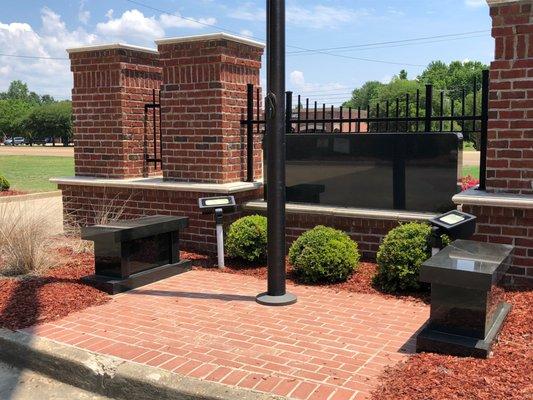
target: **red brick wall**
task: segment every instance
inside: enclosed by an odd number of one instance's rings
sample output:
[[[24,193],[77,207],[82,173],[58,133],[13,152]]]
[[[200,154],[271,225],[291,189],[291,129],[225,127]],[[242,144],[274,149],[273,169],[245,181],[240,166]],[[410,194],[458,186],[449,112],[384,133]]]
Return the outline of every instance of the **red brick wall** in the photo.
[[[495,59],[490,68],[489,122],[487,166],[487,190],[491,192],[503,192],[527,194],[533,194],[533,4],[529,1],[520,1],[492,6],[490,12],[493,22],[492,34],[496,44]]]
[[[249,82],[259,86],[259,75],[261,64],[262,48],[222,38],[214,40],[194,41],[183,43],[159,44],[158,48],[163,72],[162,113],[164,178],[188,182],[223,183],[242,181],[246,179],[246,140],[245,131],[240,123],[246,112],[246,86]],[[256,178],[262,177],[261,165],[260,137],[256,134],[255,168]]]
[[[154,172],[152,167],[147,166],[144,160],[145,149],[144,136],[144,104],[152,99],[152,89],[159,89],[161,82],[161,69],[158,65],[158,55],[153,53],[123,48],[72,52],[70,56],[74,82],[72,94],[74,121],[75,171],[77,176],[88,176],[110,178],[126,178],[146,176]]]
[[[477,216],[477,231],[474,239],[478,241],[511,245],[515,247],[513,263],[508,273],[508,280],[512,283],[518,285],[533,285],[533,209],[519,209],[496,207],[463,205],[463,211],[473,214]]]
[[[214,219],[213,215],[204,215],[198,210],[198,197],[217,196],[213,193],[181,192],[176,191],[135,189],[69,185],[59,185],[59,189],[63,191],[63,202],[65,218],[67,223],[77,223],[81,226],[87,226],[95,223],[94,217],[105,213],[116,214],[121,212],[121,219],[128,219],[151,215],[166,215],[185,216],[189,217],[189,227],[179,235],[183,249],[192,250],[204,253],[216,253],[216,235]],[[260,189],[233,194],[238,205],[251,200],[259,198],[263,195]],[[242,215],[240,206],[235,213],[225,215],[225,224],[228,225]]]

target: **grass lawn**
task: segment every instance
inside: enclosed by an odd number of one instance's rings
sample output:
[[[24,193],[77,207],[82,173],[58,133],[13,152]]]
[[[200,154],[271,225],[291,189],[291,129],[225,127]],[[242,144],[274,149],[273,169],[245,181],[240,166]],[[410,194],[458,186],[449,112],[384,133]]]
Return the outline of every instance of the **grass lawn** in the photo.
[[[466,151],[477,151],[474,147],[473,142],[465,141],[463,143],[463,150]]]
[[[480,170],[479,166],[463,166],[463,177],[465,177],[469,175],[473,177],[474,178],[479,179],[479,174]]]
[[[0,174],[4,175],[11,184],[11,189],[35,192],[57,190],[56,184],[50,183],[48,178],[63,176],[74,176],[74,159],[69,157],[39,156],[10,156],[0,156]]]

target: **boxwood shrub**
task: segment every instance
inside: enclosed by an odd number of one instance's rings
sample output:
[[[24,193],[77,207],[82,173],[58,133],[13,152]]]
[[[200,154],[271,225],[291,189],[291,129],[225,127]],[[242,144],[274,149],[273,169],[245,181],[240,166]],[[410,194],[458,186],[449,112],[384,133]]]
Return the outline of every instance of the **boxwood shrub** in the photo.
[[[2,175],[0,173],[0,191],[6,191],[10,188],[10,184],[8,180]]]
[[[345,281],[357,268],[360,257],[357,244],[346,233],[329,227],[322,226],[318,226],[304,233],[292,244],[289,253],[289,261],[293,267],[296,275],[303,283],[331,283]]]
[[[262,261],[266,259],[267,245],[267,221],[266,217],[258,215],[253,215],[241,218],[233,223],[229,229],[226,240],[226,251],[228,256],[250,262]]]
[[[431,234],[431,228],[428,224],[412,222],[405,224],[393,229],[387,234],[379,248],[377,256],[378,271],[374,278],[374,283],[387,292],[415,291],[421,288],[418,278],[421,264],[431,256],[431,249],[429,243],[429,237]]]

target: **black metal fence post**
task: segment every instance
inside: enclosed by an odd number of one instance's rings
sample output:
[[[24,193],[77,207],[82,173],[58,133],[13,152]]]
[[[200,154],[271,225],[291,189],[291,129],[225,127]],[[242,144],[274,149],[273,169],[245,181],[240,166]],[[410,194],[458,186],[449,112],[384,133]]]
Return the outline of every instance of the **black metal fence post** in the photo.
[[[254,182],[254,146],[253,129],[254,107],[254,84],[247,84],[247,127],[246,125],[247,132],[247,182]]]
[[[485,69],[482,73],[482,102],[480,136],[480,163],[479,190],[486,190],[486,165],[488,137],[488,119],[489,97],[489,71]]]
[[[286,93],[286,98],[285,125],[285,132],[287,133],[291,133],[292,131],[292,112],[293,106],[292,102],[293,96],[293,92],[289,91],[287,92]]]
[[[426,87],[425,109],[425,132],[431,132],[432,130],[432,109],[433,89],[433,85],[427,84]]]

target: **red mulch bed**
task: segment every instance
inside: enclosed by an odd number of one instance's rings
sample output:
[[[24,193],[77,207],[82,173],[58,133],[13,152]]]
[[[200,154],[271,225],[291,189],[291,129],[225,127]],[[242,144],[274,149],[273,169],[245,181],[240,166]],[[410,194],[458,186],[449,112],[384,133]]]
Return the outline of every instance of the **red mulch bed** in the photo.
[[[93,256],[85,253],[76,253],[68,248],[60,248],[54,250],[61,260],[65,260],[62,264],[40,275],[30,276],[22,278],[0,278],[0,327],[16,330],[34,325],[59,319],[71,313],[88,307],[105,303],[110,299],[108,295],[92,287],[88,286],[80,281],[81,277],[92,274],[94,270]]]
[[[419,354],[411,357],[406,361],[387,371],[382,378],[383,384],[371,397],[375,400],[443,400],[465,399],[488,400],[518,400],[533,399],[533,291],[525,292],[505,292],[506,300],[514,306],[503,328],[498,341],[493,348],[493,357],[486,360],[429,354]]]
[[[345,282],[333,284],[317,284],[314,286],[326,287],[333,290],[340,290],[361,293],[377,294],[381,296],[412,301],[421,301],[425,303],[429,303],[429,294],[424,292],[418,293],[407,293],[400,295],[397,294],[393,295],[382,292],[372,285],[372,279],[376,272],[376,264],[368,262],[361,262],[356,272]],[[216,258],[195,253],[185,252],[181,252],[181,258],[192,260],[193,267],[215,269],[221,273],[237,274],[256,277],[260,279],[267,280],[267,269],[266,265],[258,265],[249,264],[234,260],[226,259],[226,268],[222,270],[217,269],[217,262]],[[301,284],[299,281],[292,268],[287,261],[287,281],[296,285]]]
[[[5,191],[0,191],[0,197],[13,196],[18,195],[22,195],[27,194],[27,192],[15,190],[7,190]]]

